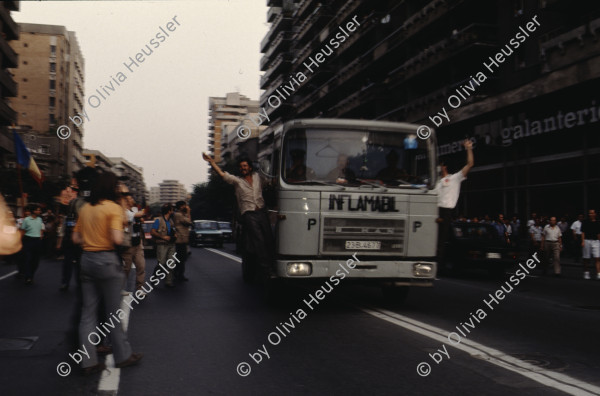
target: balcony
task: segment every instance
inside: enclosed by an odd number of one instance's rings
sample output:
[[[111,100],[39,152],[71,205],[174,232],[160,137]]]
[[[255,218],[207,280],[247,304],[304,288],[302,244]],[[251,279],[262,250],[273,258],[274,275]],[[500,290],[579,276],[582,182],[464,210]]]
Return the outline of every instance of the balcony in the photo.
[[[290,41],[291,33],[287,31],[280,31],[277,35],[272,42],[265,54],[261,59],[260,64],[260,70],[265,71],[269,69],[269,64],[273,58],[273,54],[277,52],[283,52],[288,50]]]
[[[457,53],[459,48],[464,57],[464,51],[475,46],[493,46],[495,41],[496,27],[491,25],[479,24],[472,24],[448,38],[442,40],[420,51],[406,61],[400,66],[389,73],[389,76],[394,79],[407,80],[453,58]]]
[[[5,70],[0,70],[0,84],[3,88],[2,93],[4,97],[13,97],[17,96],[17,83],[13,79],[11,75]]]
[[[2,26],[3,32],[6,36],[6,40],[17,40],[19,37],[19,28],[18,26],[11,17],[9,12],[7,8],[0,6],[0,21],[2,22]]]
[[[302,0],[299,5],[295,14],[294,17],[300,19],[300,20],[305,16],[306,12],[315,2],[314,0]]]
[[[262,95],[261,93],[260,102],[264,108],[264,104],[268,97],[272,95],[275,90],[282,84],[284,83],[284,75],[280,75],[277,79],[273,80],[265,89],[265,93],[264,91]]]
[[[337,12],[337,18],[333,21],[332,28],[334,29],[336,28],[346,21],[348,18],[356,9],[362,2],[361,0],[350,0],[345,3]]]
[[[282,72],[287,72],[291,65],[292,57],[290,53],[281,53],[274,59],[270,68],[260,79],[260,88],[264,90],[267,86],[270,78]]]
[[[272,37],[276,37],[277,34],[282,31],[288,31],[291,29],[292,23],[292,18],[282,15],[284,14],[279,14],[272,23],[270,31]]]
[[[267,13],[267,22],[273,22],[273,21],[278,15],[282,13],[282,8],[280,7],[271,7]]]
[[[0,100],[0,125],[6,126],[11,125],[16,122],[17,118],[17,113],[11,108],[8,105],[5,101]]]
[[[18,68],[18,56],[14,50],[9,46],[6,40],[0,40],[0,52],[2,55],[2,68]]]
[[[548,72],[581,61],[597,54],[600,44],[597,39],[600,28],[600,17],[584,25],[579,26],[569,31],[559,34],[551,32],[542,37],[540,47],[540,57],[545,62],[543,71]]]
[[[315,36],[322,26],[319,26],[319,23],[333,16],[329,15],[325,15],[325,9],[322,5],[318,5],[315,9],[311,15],[301,24],[295,37],[295,41],[302,43],[305,37],[309,36],[309,33],[314,33]]]

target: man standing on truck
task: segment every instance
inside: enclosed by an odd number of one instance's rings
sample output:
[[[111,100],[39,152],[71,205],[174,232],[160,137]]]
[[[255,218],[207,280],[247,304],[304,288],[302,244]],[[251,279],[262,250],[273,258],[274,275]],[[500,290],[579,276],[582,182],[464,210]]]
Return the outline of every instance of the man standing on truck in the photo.
[[[213,158],[203,152],[203,157],[224,181],[233,185],[243,225],[242,242],[244,255],[256,256],[265,280],[271,276],[271,266],[273,261],[274,241],[262,193],[262,187],[266,182],[254,171],[250,160],[244,157],[240,158],[238,162],[241,177],[235,176],[221,170]]]
[[[439,217],[437,221],[439,223],[438,242],[438,264],[443,260],[445,251],[445,244],[448,238],[452,219],[452,213],[457,203],[459,197],[461,184],[466,178],[467,174],[474,165],[473,144],[470,139],[466,139],[463,144],[467,152],[467,163],[460,172],[450,175],[445,162],[440,162],[441,177],[436,186],[436,190],[438,194]]]

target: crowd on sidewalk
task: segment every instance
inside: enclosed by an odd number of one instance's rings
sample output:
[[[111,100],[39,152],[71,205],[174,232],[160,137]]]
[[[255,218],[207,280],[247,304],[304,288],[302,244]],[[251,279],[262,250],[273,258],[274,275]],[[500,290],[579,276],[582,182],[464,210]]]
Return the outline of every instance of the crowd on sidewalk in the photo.
[[[600,221],[596,221],[596,210],[590,209],[586,220],[583,214],[579,214],[576,219],[569,221],[569,215],[560,216],[560,222],[557,217],[550,215],[539,215],[534,212],[526,222],[521,220],[516,214],[509,219],[502,214],[493,219],[487,214],[481,217],[467,218],[461,215],[455,221],[485,224],[491,224],[496,230],[499,238],[508,246],[524,249],[528,249],[530,255],[537,252],[544,258],[544,269],[552,266],[555,276],[561,276],[561,259],[568,257],[576,263],[583,263],[583,279],[591,279],[590,262],[594,258],[595,279],[600,280]]]

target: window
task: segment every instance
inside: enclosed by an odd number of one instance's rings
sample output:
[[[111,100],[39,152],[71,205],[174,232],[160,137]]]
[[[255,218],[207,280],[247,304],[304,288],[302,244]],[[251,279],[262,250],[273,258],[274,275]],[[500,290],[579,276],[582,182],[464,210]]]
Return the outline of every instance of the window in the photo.
[[[29,80],[27,78],[23,78],[23,82],[27,82]]]
[[[24,47],[28,47],[28,43],[24,43]]]
[[[50,71],[51,73],[55,73],[56,71],[56,63],[50,63]]]
[[[23,99],[27,99],[27,96],[25,95],[22,96]]]
[[[56,100],[55,97],[50,97],[49,100],[49,105],[52,107],[56,106],[55,105]]]
[[[50,80],[50,89],[56,89],[56,81],[54,80]]]
[[[43,154],[50,154],[50,146],[45,144],[41,144],[43,145],[40,145],[40,152]]]
[[[52,45],[50,46],[51,56],[55,56],[56,54],[56,46],[54,45]]]
[[[56,121],[55,114],[49,114],[50,121],[48,122],[51,124],[56,124]]]
[[[23,61],[23,65],[27,65],[29,63],[27,61]]]

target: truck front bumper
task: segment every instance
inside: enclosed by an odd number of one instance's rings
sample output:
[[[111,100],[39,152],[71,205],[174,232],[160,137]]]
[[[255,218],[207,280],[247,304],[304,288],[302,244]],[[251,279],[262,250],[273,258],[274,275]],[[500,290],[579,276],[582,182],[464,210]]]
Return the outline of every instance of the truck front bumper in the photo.
[[[434,280],[437,272],[437,264],[432,261],[418,260],[396,261],[392,260],[386,261],[364,260],[356,259],[342,260],[325,260],[297,259],[277,260],[275,272],[279,278],[314,279],[335,277],[344,278],[382,280],[415,284]]]

